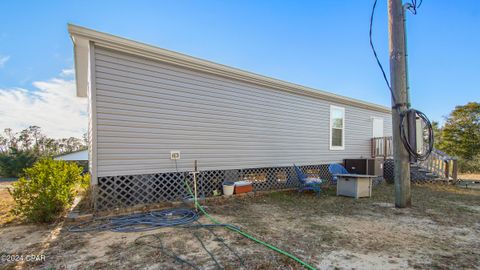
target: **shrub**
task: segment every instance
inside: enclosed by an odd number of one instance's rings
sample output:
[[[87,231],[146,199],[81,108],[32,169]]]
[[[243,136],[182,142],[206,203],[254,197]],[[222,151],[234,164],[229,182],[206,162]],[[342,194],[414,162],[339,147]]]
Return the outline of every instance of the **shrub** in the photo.
[[[79,187],[83,190],[85,191],[89,189],[90,185],[90,175],[89,173],[85,173],[80,180],[80,184]],[[83,170],[83,169],[81,166],[80,168]]]
[[[458,163],[458,167],[460,172],[463,173],[479,173],[480,171],[480,154],[478,154],[469,160],[463,158],[459,158]]]
[[[38,161],[30,168],[24,170],[24,176],[13,184],[13,189],[9,190],[16,203],[13,212],[25,217],[27,221],[36,222],[52,222],[70,206],[76,194],[77,187],[85,181],[85,177],[81,175],[82,168],[71,162],[61,161],[57,161],[47,158],[43,158]]]

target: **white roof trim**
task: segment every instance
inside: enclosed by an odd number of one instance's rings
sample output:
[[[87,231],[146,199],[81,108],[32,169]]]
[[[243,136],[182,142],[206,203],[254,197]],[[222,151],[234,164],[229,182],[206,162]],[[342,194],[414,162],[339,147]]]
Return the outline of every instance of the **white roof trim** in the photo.
[[[77,85],[77,96],[87,97],[88,70],[88,66],[84,66],[88,59],[88,51],[83,48],[88,45],[90,40],[96,45],[164,62],[191,69],[196,70],[260,85],[279,90],[313,97],[334,102],[378,111],[388,113],[392,112],[390,108],[376,104],[335,94],[328,92],[307,87],[260,75],[235,68],[189,56],[116,36],[109,34],[100,32],[74,25],[68,23],[68,30],[71,35],[75,45],[75,61]]]
[[[54,157],[54,160],[76,161],[88,161],[88,150],[79,150],[81,151],[77,151],[64,154],[60,155]]]
[[[72,35],[71,37],[74,44],[75,73],[76,81],[76,92],[78,97],[87,97],[88,85],[89,77],[88,79],[89,56],[88,58],[89,52],[89,40],[81,37]]]

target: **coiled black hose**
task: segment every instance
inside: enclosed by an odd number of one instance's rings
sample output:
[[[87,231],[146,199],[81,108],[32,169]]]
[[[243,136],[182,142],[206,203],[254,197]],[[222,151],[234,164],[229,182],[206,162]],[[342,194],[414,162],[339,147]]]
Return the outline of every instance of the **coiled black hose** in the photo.
[[[424,113],[415,109],[408,109],[400,114],[400,134],[402,142],[404,146],[412,157],[416,159],[421,161],[426,160],[433,150],[434,138],[434,134],[432,125],[430,121]],[[406,119],[409,114],[414,114],[424,121],[426,125],[428,131],[427,142],[428,140],[427,148],[423,151],[419,153],[416,148],[411,145],[408,138],[408,129],[404,127],[406,127]]]

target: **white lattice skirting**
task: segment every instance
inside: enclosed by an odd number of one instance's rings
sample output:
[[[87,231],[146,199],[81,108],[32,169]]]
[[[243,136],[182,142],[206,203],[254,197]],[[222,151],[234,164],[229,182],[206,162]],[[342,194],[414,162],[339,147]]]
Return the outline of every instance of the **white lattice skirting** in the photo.
[[[170,173],[147,174],[141,175],[130,175],[106,177],[99,177],[97,192],[95,196],[95,203],[97,210],[127,207],[140,204],[147,204],[171,201],[178,201],[188,196],[188,193],[185,186],[185,180],[193,187],[193,177],[187,172],[172,172]],[[267,168],[259,168],[228,170],[201,171],[198,177],[198,190],[199,196],[204,197],[213,196],[214,190],[222,190],[222,183],[225,181],[235,181],[241,179],[253,181],[254,191],[277,190],[298,187],[299,182],[295,173],[292,167],[271,167]],[[317,177],[327,180],[331,180],[331,176],[328,170],[328,164],[323,164],[319,165],[314,165],[300,166],[305,173]]]

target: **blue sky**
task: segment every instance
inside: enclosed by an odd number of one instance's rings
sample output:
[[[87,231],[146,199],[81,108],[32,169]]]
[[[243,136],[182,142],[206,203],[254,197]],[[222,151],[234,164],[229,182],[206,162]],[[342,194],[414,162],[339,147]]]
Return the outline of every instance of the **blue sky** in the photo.
[[[72,44],[67,31],[67,22],[129,38],[157,46],[299,84],[385,105],[390,105],[389,94],[369,47],[368,38],[369,17],[373,0],[321,1],[88,1],[0,1],[0,36],[0,129],[10,126],[16,128],[31,124],[41,125],[52,136],[67,136],[80,134],[86,127],[84,100],[68,96],[74,94]],[[451,1],[443,0],[425,0],[417,16],[408,15],[408,42],[411,95],[413,107],[425,112],[432,120],[440,121],[457,105],[480,100],[480,0]],[[374,39],[381,59],[388,72],[388,37],[386,0],[379,0],[374,28]],[[65,119],[48,115],[63,114]]]

